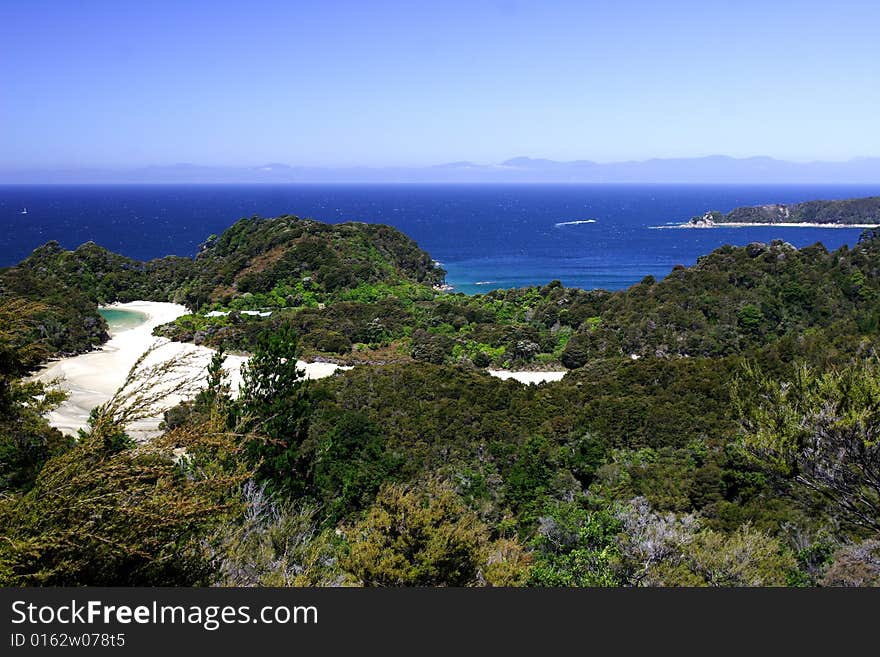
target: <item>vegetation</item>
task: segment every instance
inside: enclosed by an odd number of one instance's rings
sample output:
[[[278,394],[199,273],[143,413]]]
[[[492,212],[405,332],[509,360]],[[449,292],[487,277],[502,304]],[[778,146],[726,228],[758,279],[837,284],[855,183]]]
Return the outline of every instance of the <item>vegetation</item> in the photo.
[[[746,429],[745,446],[755,458],[767,467],[798,482],[797,491],[822,495],[833,508],[836,517],[868,532],[880,532],[880,391],[880,368],[875,360],[869,360],[840,371],[817,373],[806,367],[799,368],[785,385],[769,380],[753,369],[739,381],[738,405],[742,407],[742,421]]]
[[[46,461],[29,491],[0,498],[0,524],[4,529],[4,541],[0,550],[0,577],[6,585],[148,585],[159,582],[174,585],[210,582],[212,569],[199,552],[199,539],[207,523],[234,511],[235,499],[229,494],[240,478],[201,464],[211,459],[205,456],[223,447],[208,440],[215,435],[206,426],[169,433],[151,444],[109,450],[103,435],[94,431],[82,436],[67,451]],[[172,447],[190,450],[193,456],[185,461],[173,458]]]
[[[0,275],[0,523],[0,583],[39,584],[474,586],[857,586],[880,584],[880,454],[877,447],[880,368],[876,348],[880,320],[880,233],[868,230],[857,245],[830,253],[819,244],[799,250],[781,242],[720,249],[658,281],[650,277],[622,292],[570,290],[559,284],[468,297],[434,290],[444,274],[412,242],[392,229],[355,224],[332,226],[286,217],[246,220],[207,242],[196,260],[168,259],[140,265],[88,245],[69,253],[49,245]],[[48,426],[45,415],[61,395],[22,377],[50,354],[87,347],[101,335],[83,330],[98,302],[139,297],[186,301],[194,313],[163,329],[166,335],[251,352],[239,393],[233,396],[219,354],[206,372],[207,387],[166,413],[163,436],[141,445],[125,435],[126,423],[156,407],[169,393],[152,385],[175,363],[136,368],[118,395],[94,411],[88,431],[67,438]],[[560,382],[530,387],[489,377],[481,369],[491,365],[521,368],[565,367],[571,370]],[[296,358],[317,356],[368,365],[315,382],[304,379]],[[241,312],[266,309],[273,314],[261,317]]]
[[[691,223],[699,225],[709,225],[713,223],[804,223],[831,224],[880,224],[880,196],[863,198],[840,200],[814,200],[791,205],[775,204],[756,206],[739,207],[726,214],[716,211],[711,211],[702,216],[691,218]]]

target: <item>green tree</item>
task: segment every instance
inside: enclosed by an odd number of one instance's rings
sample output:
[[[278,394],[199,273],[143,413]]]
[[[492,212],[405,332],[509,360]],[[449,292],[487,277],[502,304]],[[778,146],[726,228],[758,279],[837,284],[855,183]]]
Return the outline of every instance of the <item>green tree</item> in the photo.
[[[823,496],[839,518],[872,532],[880,532],[880,366],[874,358],[840,369],[818,372],[806,366],[798,367],[789,381],[781,382],[769,377],[756,367],[747,367],[734,389],[734,405],[743,430],[743,444],[757,462],[797,483],[803,488]]]
[[[231,492],[241,483],[244,473],[231,473],[214,467],[209,455],[220,449],[231,449],[231,445],[218,446],[216,428],[202,427],[197,430],[177,430],[140,446],[108,451],[102,436],[94,431],[83,435],[72,449],[47,461],[27,493],[0,498],[0,584],[7,586],[188,585],[203,583],[210,576],[211,564],[201,555],[200,543],[206,529],[236,507]],[[182,460],[175,457],[173,450],[183,448],[189,456]]]
[[[394,464],[392,459],[385,453],[383,436],[378,426],[365,415],[358,412],[344,411],[320,439],[311,462],[311,478],[315,495],[322,501],[327,518],[332,522],[340,519],[353,511],[360,510],[371,501],[382,483],[386,480]]]
[[[536,553],[529,584],[537,586],[616,586],[621,584],[619,573],[620,551],[616,542],[617,535],[621,528],[621,522],[610,509],[587,510],[576,502],[559,502],[549,506],[546,515],[540,518],[537,532],[532,543]]]
[[[797,568],[794,555],[783,547],[777,539],[757,530],[746,524],[729,533],[703,528],[699,519],[690,514],[658,513],[652,510],[644,498],[636,498],[618,509],[617,515],[622,524],[617,540],[620,555],[619,572],[628,585],[643,586],[784,586]]]
[[[716,586],[754,587],[761,586],[785,586],[796,569],[796,562],[793,555],[783,547],[777,539],[745,525],[729,534],[706,529],[697,534],[687,546],[685,553],[685,563],[689,571],[697,576],[699,585]],[[685,578],[684,585],[691,585],[695,583],[689,578]],[[677,584],[676,579],[670,578],[667,584]]]
[[[758,333],[764,321],[764,315],[760,308],[751,304],[742,307],[737,314],[738,323],[744,332],[754,334]]]
[[[261,333],[255,352],[242,369],[242,382],[237,407],[237,431],[244,435],[245,456],[250,466],[257,469],[258,478],[266,482],[273,489],[297,493],[304,489],[305,481],[301,471],[299,447],[307,436],[310,405],[310,392],[304,370],[297,367],[297,336],[289,326],[275,331]]]
[[[230,387],[226,379],[227,373],[223,365],[226,357],[225,352],[221,345],[214,353],[207,369],[207,374],[206,387],[197,398],[203,400],[207,404],[215,403],[219,400],[227,402],[230,394]]]
[[[589,348],[587,338],[576,333],[567,343],[561,354],[561,361],[564,366],[569,369],[576,369],[584,366],[589,361]]]
[[[547,493],[549,483],[553,472],[550,461],[548,440],[541,436],[533,436],[524,441],[517,451],[516,459],[506,477],[506,498],[520,515],[528,522],[534,521],[534,509],[536,505],[542,502]]]
[[[350,551],[343,565],[367,586],[467,586],[477,584],[480,577],[480,568],[486,561],[489,548],[488,531],[475,514],[466,508],[460,498],[448,485],[432,480],[427,485],[409,488],[394,484],[383,487],[364,518],[348,530]]]
[[[0,406],[0,493],[11,490],[25,490],[31,486],[43,465],[50,458],[61,454],[72,446],[73,440],[56,429],[49,426],[44,415],[64,400],[65,393],[44,386],[37,382],[25,383],[17,379],[11,379],[1,394],[5,396],[5,403]]]

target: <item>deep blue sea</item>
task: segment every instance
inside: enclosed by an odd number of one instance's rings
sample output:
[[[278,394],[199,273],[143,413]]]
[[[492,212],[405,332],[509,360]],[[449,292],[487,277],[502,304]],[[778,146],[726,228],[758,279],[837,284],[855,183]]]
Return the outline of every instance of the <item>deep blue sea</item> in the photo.
[[[724,244],[743,244],[780,238],[800,247],[820,241],[830,249],[856,242],[861,229],[774,228],[719,228],[708,230],[658,230],[651,227],[683,222],[710,209],[725,211],[743,205],[880,195],[880,185],[780,186],[644,185],[169,185],[0,186],[0,266],[13,265],[37,247],[53,238],[69,249],[89,240],[138,260],[173,254],[191,256],[209,234],[221,232],[239,218],[255,215],[274,216],[285,213],[331,222],[353,220],[390,224],[409,234],[448,270],[448,282],[464,293],[545,283],[557,278],[570,287],[622,289],[651,274],[661,279],[676,264],[692,265],[698,257]]]

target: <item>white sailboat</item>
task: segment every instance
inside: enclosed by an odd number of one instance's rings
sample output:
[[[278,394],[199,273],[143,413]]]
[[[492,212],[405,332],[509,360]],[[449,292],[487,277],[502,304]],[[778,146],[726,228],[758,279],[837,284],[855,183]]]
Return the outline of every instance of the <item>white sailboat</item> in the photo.
[[[23,215],[27,215],[28,213],[27,209],[25,206],[19,214]]]

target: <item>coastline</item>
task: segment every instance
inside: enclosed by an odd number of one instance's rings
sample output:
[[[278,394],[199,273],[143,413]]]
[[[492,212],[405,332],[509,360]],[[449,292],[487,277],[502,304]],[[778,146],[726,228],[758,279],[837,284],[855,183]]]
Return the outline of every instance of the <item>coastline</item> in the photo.
[[[189,312],[183,305],[160,302],[134,301],[111,304],[107,308],[142,313],[147,319],[136,327],[111,332],[111,338],[99,350],[51,361],[30,378],[47,383],[57,379],[60,388],[68,392],[68,399],[47,415],[50,425],[66,433],[76,434],[78,430],[87,426],[89,415],[93,408],[108,401],[124,383],[127,375],[142,354],[149,349],[155,349],[143,363],[147,367],[166,361],[180,361],[180,366],[168,375],[173,379],[197,381],[203,377],[214,351],[207,347],[173,341],[152,335],[152,330]],[[147,439],[157,434],[164,408],[158,408],[155,415],[129,424],[127,428],[130,434],[137,439]],[[224,363],[233,393],[239,389],[241,382],[241,368],[248,357],[228,354]],[[317,379],[332,375],[338,369],[351,369],[331,363],[308,363],[298,360],[298,366],[306,371],[306,378]],[[163,406],[174,405],[185,398],[175,394]]]
[[[111,337],[100,349],[70,357],[61,358],[50,362],[30,377],[45,383],[57,381],[58,386],[68,393],[68,398],[57,408],[46,415],[50,425],[69,435],[86,428],[92,408],[108,402],[124,383],[127,375],[140,356],[149,349],[154,349],[142,365],[146,367],[168,361],[181,363],[168,376],[173,379],[200,382],[215,351],[208,347],[174,341],[152,335],[153,329],[188,313],[183,305],[161,302],[135,301],[104,306],[117,310],[140,313],[146,319],[135,327],[111,330]],[[566,375],[566,371],[518,371],[485,369],[486,374],[501,380],[511,379],[525,385],[559,381]],[[163,411],[187,397],[173,394],[152,416],[130,423],[126,429],[137,440],[146,440],[158,434]],[[333,375],[338,370],[351,370],[352,366],[342,366],[334,363],[297,361],[307,379],[318,379]],[[240,355],[227,355],[224,362],[233,395],[241,386],[241,368],[249,357]]]
[[[804,228],[837,229],[867,229],[880,227],[880,224],[855,224],[821,223],[773,222],[775,223],[760,222],[721,222],[723,223],[703,224],[692,224],[688,223],[662,226],[650,226],[649,229],[702,229],[735,228],[772,227],[785,228]]]
[[[108,401],[124,383],[127,375],[140,356],[149,349],[154,349],[142,365],[147,367],[166,361],[179,361],[180,365],[167,376],[176,380],[200,381],[215,351],[209,347],[173,341],[152,335],[153,329],[189,313],[183,305],[163,302],[134,301],[125,303],[115,303],[103,307],[142,314],[145,320],[134,327],[111,330],[111,338],[98,350],[51,361],[30,378],[46,383],[57,381],[59,387],[68,393],[68,399],[47,415],[50,425],[68,434],[75,434],[86,427],[92,409]],[[512,379],[525,385],[560,381],[567,371],[518,371],[485,369],[486,374],[501,380]],[[153,416],[130,423],[127,428],[130,434],[137,439],[144,440],[158,434],[164,408],[184,400],[186,396],[172,395]],[[350,370],[353,366],[342,366],[334,363],[297,361],[307,379],[318,379],[333,375],[338,370]],[[224,362],[232,392],[237,393],[241,385],[241,368],[249,357],[229,354]]]

